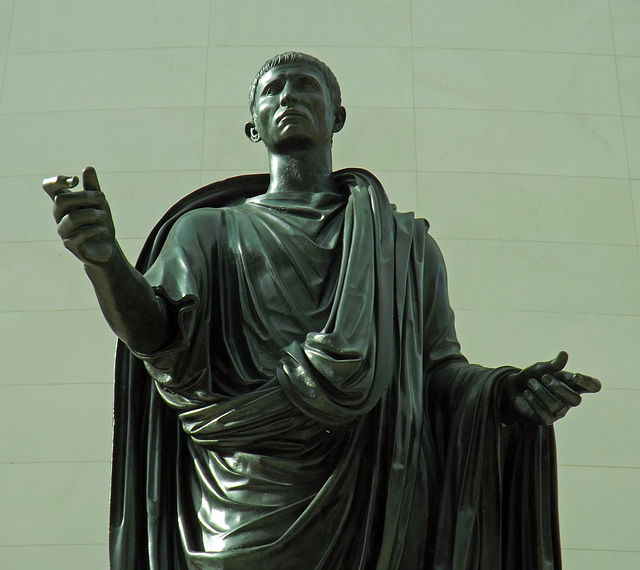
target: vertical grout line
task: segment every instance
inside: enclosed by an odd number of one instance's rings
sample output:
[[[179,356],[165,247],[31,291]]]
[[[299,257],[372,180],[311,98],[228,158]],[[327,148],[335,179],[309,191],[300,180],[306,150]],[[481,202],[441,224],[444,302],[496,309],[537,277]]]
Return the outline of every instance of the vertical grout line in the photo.
[[[200,169],[200,186],[204,185],[203,177],[204,157],[204,153],[206,130],[206,110],[208,77],[209,56],[211,32],[211,25],[212,3],[216,0],[210,0],[208,14],[208,26],[207,41],[205,57],[205,62],[204,85],[202,105],[202,133],[201,146]]]
[[[7,70],[9,57],[9,51],[13,19],[13,15],[15,8],[15,0],[14,0],[12,4],[9,18],[9,22],[7,40],[6,51],[4,55],[5,60],[0,85],[0,113],[2,112],[3,102],[4,87],[6,79]]]
[[[638,255],[638,262],[640,266],[640,242],[638,222],[636,218],[636,211],[631,182],[631,176],[630,161],[625,122],[625,117],[620,84],[620,80],[618,62],[618,58],[615,34],[613,23],[613,11],[611,5],[611,0],[608,1],[611,37],[612,43],[619,102],[620,110],[620,116],[626,160],[627,164],[628,184],[630,200],[633,210],[634,229],[636,238],[636,248]]]
[[[410,0],[409,6],[410,30],[411,68],[412,94],[413,123],[414,137],[414,165],[415,187],[415,210],[414,214],[417,214],[420,204],[420,195],[418,175],[418,150],[417,131],[416,98],[415,69],[415,49],[413,33],[414,26],[413,23],[413,0]]]

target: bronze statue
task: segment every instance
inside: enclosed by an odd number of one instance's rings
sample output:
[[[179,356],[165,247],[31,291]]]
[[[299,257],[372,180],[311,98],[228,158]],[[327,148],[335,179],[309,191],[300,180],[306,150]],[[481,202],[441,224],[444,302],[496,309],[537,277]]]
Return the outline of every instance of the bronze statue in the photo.
[[[517,570],[560,568],[553,423],[581,402],[581,393],[599,391],[599,380],[563,371],[567,355],[523,369],[471,366],[460,352],[448,299],[445,266],[425,220],[394,211],[376,177],[361,169],[332,172],[331,139],[346,124],[337,79],[325,64],[305,54],[285,53],[265,63],[252,85],[246,136],[267,146],[270,174],[237,177],[206,186],[178,202],[155,227],[134,269],[119,248],[109,208],[93,168],[84,169],[82,191],[70,191],[79,180],[62,176],[44,181],[64,245],[83,262],[105,317],[118,337],[110,538],[112,567],[125,569],[375,569]]]

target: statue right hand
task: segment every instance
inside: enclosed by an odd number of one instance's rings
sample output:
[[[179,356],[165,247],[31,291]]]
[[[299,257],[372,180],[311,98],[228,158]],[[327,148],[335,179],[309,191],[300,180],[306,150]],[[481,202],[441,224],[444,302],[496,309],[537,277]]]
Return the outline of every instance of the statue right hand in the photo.
[[[82,173],[83,191],[70,191],[78,182],[77,178],[60,176],[43,180],[43,187],[54,201],[53,215],[58,225],[58,232],[66,248],[87,266],[105,265],[111,258],[116,248],[115,230],[108,202],[101,190],[95,169],[87,166]]]

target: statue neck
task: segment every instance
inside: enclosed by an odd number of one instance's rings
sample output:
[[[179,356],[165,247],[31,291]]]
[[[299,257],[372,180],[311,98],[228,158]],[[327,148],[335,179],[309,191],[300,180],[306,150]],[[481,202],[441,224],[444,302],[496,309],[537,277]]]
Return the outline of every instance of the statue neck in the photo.
[[[330,149],[312,149],[303,151],[285,154],[270,154],[270,182],[268,193],[283,192],[335,192],[332,177],[332,162]]]

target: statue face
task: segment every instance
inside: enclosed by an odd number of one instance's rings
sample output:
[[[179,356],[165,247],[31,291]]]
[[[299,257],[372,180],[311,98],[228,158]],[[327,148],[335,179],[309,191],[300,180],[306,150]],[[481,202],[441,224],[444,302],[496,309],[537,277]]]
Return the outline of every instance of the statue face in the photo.
[[[308,149],[325,144],[330,146],[332,134],[341,128],[343,121],[338,120],[340,113],[332,106],[330,92],[320,71],[310,65],[295,63],[276,66],[262,76],[257,86],[254,113],[255,130],[270,151],[284,152]]]

